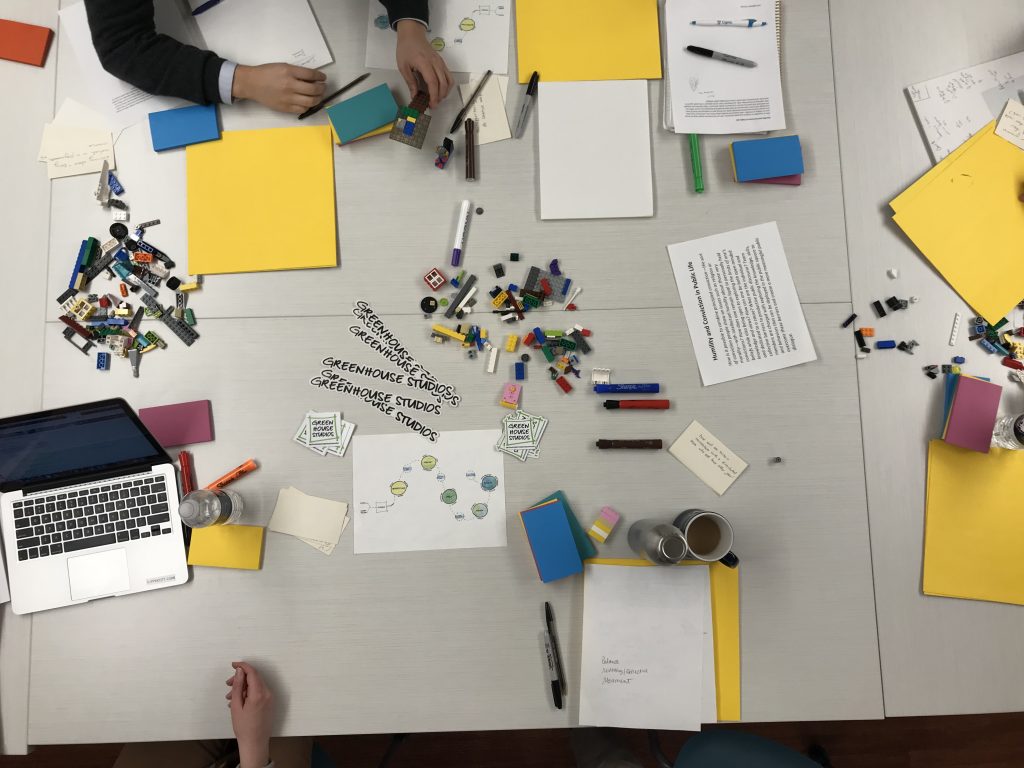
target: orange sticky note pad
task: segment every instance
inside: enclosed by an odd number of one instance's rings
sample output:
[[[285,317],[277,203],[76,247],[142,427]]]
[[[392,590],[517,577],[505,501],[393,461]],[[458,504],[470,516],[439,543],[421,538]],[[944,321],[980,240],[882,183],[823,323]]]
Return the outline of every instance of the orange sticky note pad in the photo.
[[[44,65],[53,35],[53,30],[48,28],[9,20],[0,19],[0,58],[41,67]]]

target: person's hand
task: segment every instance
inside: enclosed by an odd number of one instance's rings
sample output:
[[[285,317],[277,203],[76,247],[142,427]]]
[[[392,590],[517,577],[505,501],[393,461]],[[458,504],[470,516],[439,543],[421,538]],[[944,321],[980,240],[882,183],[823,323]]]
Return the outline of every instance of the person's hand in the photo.
[[[255,66],[240,65],[236,67],[232,88],[232,98],[254,100],[276,111],[299,114],[311,107],[319,104],[325,92],[326,75],[322,71],[281,63],[274,63]]]
[[[427,88],[429,96],[429,107],[435,108],[446,98],[452,86],[451,74],[444,60],[433,48],[427,39],[425,26],[416,20],[408,19],[398,22],[396,56],[397,65],[413,97],[420,90],[417,82],[416,73],[420,75]]]
[[[269,762],[269,742],[273,717],[273,696],[256,670],[246,662],[231,662],[236,673],[225,682],[231,689],[226,696],[231,711],[232,725],[239,748],[240,768],[264,768]]]

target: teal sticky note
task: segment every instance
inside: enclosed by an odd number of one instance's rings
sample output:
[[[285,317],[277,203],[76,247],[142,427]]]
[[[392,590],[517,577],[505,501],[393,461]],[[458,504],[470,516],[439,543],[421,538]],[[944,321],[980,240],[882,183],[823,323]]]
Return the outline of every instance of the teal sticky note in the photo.
[[[220,139],[221,134],[219,126],[216,106],[211,104],[190,106],[150,113],[149,120],[153,148],[157,152]]]
[[[559,501],[550,504],[521,512],[521,518],[531,547],[539,577],[545,584],[583,571],[582,562],[575,544],[564,507]]]
[[[382,84],[327,108],[327,115],[341,143],[345,144],[367,133],[394,121],[398,110],[398,106],[387,84]]]
[[[537,506],[553,499],[557,499],[564,508],[574,541],[580,557],[583,561],[597,556],[597,551],[593,542],[583,529],[572,511],[565,494],[560,490],[537,503]]]
[[[732,143],[732,152],[736,182],[745,182],[803,174],[804,168],[799,137],[794,135],[737,141]]]

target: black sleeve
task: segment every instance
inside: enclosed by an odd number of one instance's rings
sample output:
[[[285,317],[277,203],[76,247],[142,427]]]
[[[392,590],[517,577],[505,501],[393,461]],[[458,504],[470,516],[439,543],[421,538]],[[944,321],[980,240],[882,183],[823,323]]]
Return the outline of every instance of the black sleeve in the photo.
[[[397,21],[407,18],[413,18],[429,24],[429,17],[428,0],[380,0],[381,4],[386,8],[389,18],[389,22],[393,28]]]
[[[147,92],[157,95],[177,97],[203,104],[218,102],[220,98],[218,78],[224,60],[214,54],[180,42],[155,30],[153,0],[84,0],[94,46],[103,68],[111,74]]]

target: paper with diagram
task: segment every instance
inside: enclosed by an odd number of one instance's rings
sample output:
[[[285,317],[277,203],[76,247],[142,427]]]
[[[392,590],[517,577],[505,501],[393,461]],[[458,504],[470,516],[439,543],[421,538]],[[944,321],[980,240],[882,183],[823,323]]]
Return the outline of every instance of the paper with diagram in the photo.
[[[451,70],[457,72],[483,72],[489,69],[498,74],[508,74],[509,27],[511,12],[511,0],[492,2],[477,0],[435,0],[430,5],[428,38],[433,48],[439,52]],[[368,0],[367,42],[365,63],[368,68],[395,69],[396,34],[390,27],[387,14],[379,0]]]
[[[243,3],[231,0],[213,6],[194,18],[207,47],[221,57],[245,65],[258,65],[266,63],[281,62],[303,67],[316,68],[333,62],[333,58],[307,0],[249,0]],[[205,0],[189,0],[189,6],[193,9],[204,4]]]
[[[436,443],[429,443],[417,434],[361,435],[353,439],[354,554],[484,547],[502,547],[506,545],[505,481],[502,455],[493,449],[502,434],[497,430],[440,432]]]
[[[908,86],[906,90],[927,143],[933,162],[939,162],[1000,114],[1007,99],[1017,98],[1024,73],[1024,51],[992,61],[960,69],[942,76]]]

